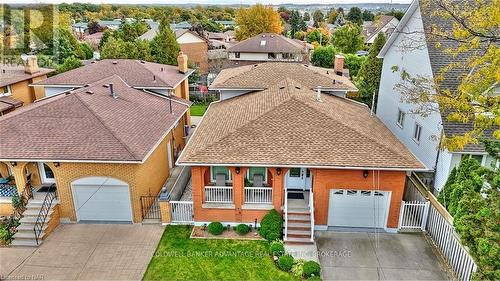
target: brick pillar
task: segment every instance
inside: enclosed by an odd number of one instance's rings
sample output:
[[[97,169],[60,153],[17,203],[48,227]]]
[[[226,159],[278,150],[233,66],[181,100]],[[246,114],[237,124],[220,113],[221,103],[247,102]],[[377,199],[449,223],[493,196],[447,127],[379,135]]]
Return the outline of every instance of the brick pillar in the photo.
[[[168,201],[159,201],[160,212],[161,216],[161,222],[164,224],[169,224],[171,221],[171,209],[170,202]]]
[[[13,174],[18,192],[20,194],[22,193],[26,185],[27,181],[25,172],[25,168],[27,164],[27,162],[16,162],[16,165],[14,166],[9,163],[8,165],[11,167],[11,170]]]
[[[288,170],[284,168],[280,168],[281,170],[278,175],[279,168],[269,168],[270,171],[272,175],[273,201],[273,205],[276,210],[281,212],[283,204],[284,204],[284,193],[285,175]]]
[[[197,221],[199,216],[201,215],[203,211],[202,207],[204,199],[204,187],[206,183],[206,174],[210,172],[208,167],[202,167],[192,166],[191,169],[192,188],[193,204],[193,208],[194,220]]]
[[[242,222],[242,206],[244,203],[244,181],[247,169],[243,167],[239,167],[240,170],[238,174],[237,171],[237,167],[232,167],[231,166],[230,171],[232,174],[233,199],[233,201],[235,206],[236,214],[236,221],[240,222],[241,220]]]

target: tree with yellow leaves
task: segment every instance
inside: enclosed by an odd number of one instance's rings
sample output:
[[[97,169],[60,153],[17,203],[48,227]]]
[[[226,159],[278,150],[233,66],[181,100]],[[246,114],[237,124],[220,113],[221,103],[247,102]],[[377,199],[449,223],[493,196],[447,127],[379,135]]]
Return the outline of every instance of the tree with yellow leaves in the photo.
[[[441,53],[440,59],[445,62],[438,73],[433,73],[435,77],[415,76],[411,75],[405,70],[393,65],[393,71],[400,72],[401,82],[396,85],[395,89],[400,92],[405,101],[417,105],[415,113],[425,116],[437,111],[445,118],[444,122],[453,122],[466,125],[467,130],[462,135],[444,136],[441,142],[443,147],[450,151],[461,150],[468,144],[478,144],[483,138],[500,140],[500,4],[500,0],[419,0],[420,8],[432,24],[427,24],[421,35],[411,32],[403,36],[408,36],[409,40],[403,40],[400,47],[409,51],[417,50],[422,48],[421,44],[427,40],[429,48],[433,48]],[[421,40],[414,39],[419,36],[425,39]],[[406,33],[402,30],[396,32]]]
[[[235,21],[238,27],[236,30],[236,38],[240,41],[257,35],[263,33],[273,33],[280,34],[283,30],[282,22],[279,13],[274,10],[271,6],[265,6],[261,4],[257,4],[248,8],[242,8],[237,11]]]

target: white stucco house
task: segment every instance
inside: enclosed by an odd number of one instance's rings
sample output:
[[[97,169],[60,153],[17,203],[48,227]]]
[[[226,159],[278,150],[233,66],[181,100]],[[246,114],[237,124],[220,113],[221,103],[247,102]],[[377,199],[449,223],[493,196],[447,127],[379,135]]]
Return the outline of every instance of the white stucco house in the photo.
[[[450,151],[439,149],[442,136],[462,135],[471,128],[471,124],[456,123],[448,121],[445,114],[438,110],[425,117],[415,113],[417,105],[405,101],[400,92],[394,88],[401,80],[401,73],[393,70],[394,65],[408,73],[413,77],[420,76],[431,78],[435,78],[444,66],[456,59],[445,53],[444,48],[437,48],[435,38],[429,39],[425,31],[433,25],[446,26],[450,24],[445,22],[442,18],[438,18],[429,11],[421,6],[418,0],[411,3],[407,11],[379,54],[383,61],[382,73],[377,104],[377,110],[376,114],[385,124],[410,150],[426,167],[429,171],[434,173],[433,179],[429,184],[438,192],[442,189],[451,171],[461,160],[465,156],[472,156],[481,162],[483,166],[498,165],[493,158],[486,153],[482,144],[467,144],[462,151]],[[461,72],[457,71],[447,73],[440,85],[453,91],[459,84],[459,76],[469,71],[465,69]],[[440,46],[448,46],[455,43],[448,40],[440,39]],[[408,47],[409,42],[414,46],[419,46],[412,48]]]

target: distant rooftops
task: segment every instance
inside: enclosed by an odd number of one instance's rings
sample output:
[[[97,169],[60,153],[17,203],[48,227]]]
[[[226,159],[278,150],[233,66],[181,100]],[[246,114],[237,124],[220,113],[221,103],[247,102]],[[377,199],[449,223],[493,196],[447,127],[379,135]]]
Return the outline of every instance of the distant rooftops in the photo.
[[[223,70],[220,73],[210,86],[211,90],[226,89],[266,89],[284,79],[289,78],[296,81],[309,89],[316,89],[320,87],[326,90],[333,90],[354,92],[358,91],[354,84],[346,77],[335,73],[334,69],[329,69],[297,63],[275,62],[268,62],[251,65],[242,66]]]
[[[105,77],[115,74],[119,76],[129,85],[135,88],[156,88],[173,89],[181,82],[186,79],[194,70],[189,70],[185,73],[180,73],[177,66],[167,65],[137,60],[123,59],[105,59],[57,75],[33,84],[49,86],[51,85],[81,87],[95,82]]]
[[[269,33],[263,33],[256,36],[249,38],[234,45],[228,49],[228,52],[265,53],[304,53],[307,51],[304,45],[292,39],[286,37],[279,34]]]

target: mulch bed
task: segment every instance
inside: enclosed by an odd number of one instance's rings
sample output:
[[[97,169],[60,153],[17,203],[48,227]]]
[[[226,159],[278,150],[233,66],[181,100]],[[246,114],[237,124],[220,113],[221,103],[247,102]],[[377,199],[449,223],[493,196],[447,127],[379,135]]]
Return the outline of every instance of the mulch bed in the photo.
[[[233,230],[234,229],[229,230],[225,230],[222,234],[218,235],[214,235],[209,233],[207,228],[204,230],[202,226],[194,226],[192,230],[190,238],[211,239],[223,239],[246,240],[264,240],[259,234],[257,230],[253,229],[248,233],[244,235],[240,235]]]

